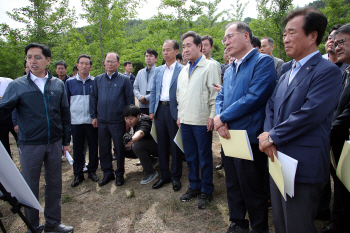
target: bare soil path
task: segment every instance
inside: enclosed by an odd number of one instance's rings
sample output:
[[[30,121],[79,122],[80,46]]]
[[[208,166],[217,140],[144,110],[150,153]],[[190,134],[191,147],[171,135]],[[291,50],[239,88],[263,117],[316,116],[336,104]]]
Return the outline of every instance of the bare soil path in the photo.
[[[74,177],[72,166],[66,161],[62,162],[63,178],[62,205],[62,223],[74,226],[76,233],[112,233],[121,232],[125,233],[142,232],[148,233],[153,232],[226,232],[229,224],[225,182],[223,170],[219,171],[214,170],[214,181],[215,189],[213,194],[214,198],[210,206],[205,210],[198,210],[197,205],[197,199],[187,203],[180,202],[179,197],[186,192],[189,183],[187,177],[188,173],[186,163],[183,163],[182,189],[178,192],[174,192],[170,183],[158,190],[151,189],[152,184],[139,185],[143,175],[141,166],[135,166],[136,160],[126,159],[125,185],[117,187],[113,181],[105,186],[100,187],[85,176],[85,181],[74,189],[70,185]],[[20,217],[11,213],[9,204],[0,200],[0,211],[4,215],[1,219],[8,232],[19,233],[26,232],[26,228]],[[217,136],[213,136],[213,147],[214,167],[219,161],[220,144]],[[11,148],[15,163],[20,170],[18,151],[13,138],[11,139]],[[42,173],[40,184],[40,194],[39,201],[44,208],[44,178]],[[274,233],[271,210],[269,210],[269,224],[270,232]],[[319,230],[328,222],[315,221]],[[101,180],[103,175],[99,167],[97,174]],[[44,214],[40,213],[41,222],[44,223]],[[115,161],[113,164],[116,168]]]

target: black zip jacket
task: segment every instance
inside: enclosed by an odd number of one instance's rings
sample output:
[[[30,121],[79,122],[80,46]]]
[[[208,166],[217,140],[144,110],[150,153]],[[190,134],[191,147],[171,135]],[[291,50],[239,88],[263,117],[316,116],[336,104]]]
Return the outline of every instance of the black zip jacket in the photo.
[[[70,113],[66,93],[64,87],[64,83],[56,77],[52,77],[50,73],[48,73],[48,78],[45,84],[44,94],[31,79],[29,74],[18,78],[9,84],[0,102],[0,119],[3,119],[10,115],[12,111],[16,108],[18,116],[19,134],[19,144],[28,145],[36,145],[47,144],[59,141],[61,139],[64,146],[69,145],[70,137]]]

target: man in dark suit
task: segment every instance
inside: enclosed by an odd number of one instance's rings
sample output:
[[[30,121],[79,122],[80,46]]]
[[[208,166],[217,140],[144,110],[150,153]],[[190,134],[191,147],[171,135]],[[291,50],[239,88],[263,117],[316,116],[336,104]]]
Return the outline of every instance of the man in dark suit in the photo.
[[[273,163],[273,154],[277,155],[277,150],[297,160],[298,164],[295,179],[295,196],[291,199],[288,195],[285,201],[272,178],[270,177],[271,198],[272,202],[274,225],[277,232],[317,232],[314,222],[321,191],[329,178],[329,165],[330,161],[329,148],[329,136],[332,117],[340,95],[341,87],[341,73],[338,67],[330,61],[325,60],[317,49],[322,40],[327,24],[327,18],[317,10],[309,8],[303,8],[291,12],[285,17],[284,42],[286,54],[294,59],[292,69],[283,74],[272,96],[269,100],[266,109],[266,117],[264,125],[264,133],[258,136],[260,150],[265,152]],[[283,66],[291,65],[287,63]]]
[[[331,145],[336,162],[338,163],[345,140],[349,140],[350,116],[350,87],[349,82],[350,76],[349,74],[350,70],[350,66],[347,66],[343,75],[345,82],[345,86],[338,104],[336,111],[334,115],[333,120],[331,131]],[[338,29],[334,34],[335,38],[334,43],[335,51],[339,62],[350,64],[350,24],[346,24]],[[345,221],[350,219],[350,193],[334,173],[335,172],[333,169],[333,175],[334,185],[339,186],[340,196],[343,209],[344,216],[342,222],[333,222],[329,228],[334,228],[339,229],[338,233],[345,229],[347,233],[350,233],[350,227]],[[325,229],[321,232],[330,232]]]
[[[183,66],[176,61],[176,55],[179,49],[179,43],[175,40],[166,40],[163,45],[163,57],[166,63],[156,69],[150,96],[150,107],[149,105],[150,118],[155,120],[158,142],[158,154],[161,178],[151,187],[155,189],[161,188],[163,185],[172,181],[174,191],[179,191],[181,188],[181,184],[180,180],[182,173],[182,156],[183,154],[174,141],[173,141],[179,128],[176,123],[178,116],[176,95],[177,81],[178,76],[183,67]],[[171,172],[169,169],[169,147],[171,147],[172,162],[171,165]]]

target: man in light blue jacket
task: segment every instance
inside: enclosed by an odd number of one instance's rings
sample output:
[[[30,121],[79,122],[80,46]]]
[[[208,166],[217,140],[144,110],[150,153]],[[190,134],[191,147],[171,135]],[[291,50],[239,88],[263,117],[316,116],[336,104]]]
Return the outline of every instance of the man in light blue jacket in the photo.
[[[173,140],[175,137],[178,130],[178,127],[176,123],[178,116],[176,93],[177,83],[178,76],[183,67],[183,66],[176,61],[176,55],[179,49],[179,43],[175,40],[166,40],[163,45],[163,57],[166,62],[167,63],[157,68],[155,74],[151,91],[149,112],[150,114],[150,118],[155,120],[158,142],[158,153],[161,176],[161,178],[151,187],[155,189],[161,188],[163,185],[172,181],[174,191],[178,191],[181,189],[182,159],[183,154]],[[171,147],[172,162],[171,165],[171,172],[169,169],[169,147]]]
[[[150,92],[152,87],[153,79],[155,72],[156,67],[155,64],[157,60],[158,54],[155,50],[151,49],[147,49],[144,54],[145,58],[145,62],[147,66],[139,71],[136,77],[133,88],[134,94],[139,101],[139,106],[141,110],[141,113],[148,115],[149,114],[149,110]]]

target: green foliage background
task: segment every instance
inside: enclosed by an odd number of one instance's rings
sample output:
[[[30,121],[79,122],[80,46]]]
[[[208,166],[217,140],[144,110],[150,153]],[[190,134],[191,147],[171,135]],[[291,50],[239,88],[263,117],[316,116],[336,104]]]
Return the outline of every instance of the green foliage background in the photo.
[[[154,48],[159,54],[157,66],[162,64],[162,46],[165,39],[175,39],[179,40],[179,36],[185,32],[191,30],[198,32],[202,36],[208,34],[214,38],[214,46],[211,57],[223,64],[223,56],[224,47],[221,42],[225,32],[225,24],[237,20],[248,22],[254,34],[259,37],[269,36],[274,39],[275,45],[274,55],[286,61],[291,59],[284,53],[283,38],[283,32],[284,26],[282,22],[287,12],[294,8],[292,0],[257,0],[258,19],[249,18],[241,19],[246,6],[238,0],[229,9],[219,12],[217,7],[221,0],[210,1],[188,0],[161,0],[158,14],[147,20],[137,20],[136,10],[144,0],[139,1],[133,0],[82,0],[82,7],[85,13],[80,16],[75,14],[75,9],[68,9],[68,0],[29,0],[29,6],[14,9],[7,14],[15,20],[26,25],[23,29],[13,29],[5,24],[0,24],[0,76],[4,77],[17,78],[23,74],[24,48],[30,42],[36,42],[46,44],[51,48],[52,54],[51,62],[48,68],[51,73],[55,75],[54,65],[57,60],[64,60],[68,65],[68,74],[72,74],[72,69],[79,54],[90,54],[94,64],[90,74],[95,76],[104,72],[103,61],[104,55],[110,51],[115,51],[120,55],[121,61],[120,72],[124,72],[123,61],[134,61],[134,75],[145,66],[143,53],[148,48]],[[328,25],[326,34],[331,27],[337,24],[345,24],[350,22],[349,0],[317,0],[308,5],[319,8],[328,18]],[[89,25],[81,28],[75,27],[77,21],[82,18],[87,19]],[[161,10],[171,8],[176,12],[172,15],[162,14]],[[324,44],[320,44],[319,49],[324,54]]]

